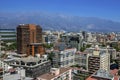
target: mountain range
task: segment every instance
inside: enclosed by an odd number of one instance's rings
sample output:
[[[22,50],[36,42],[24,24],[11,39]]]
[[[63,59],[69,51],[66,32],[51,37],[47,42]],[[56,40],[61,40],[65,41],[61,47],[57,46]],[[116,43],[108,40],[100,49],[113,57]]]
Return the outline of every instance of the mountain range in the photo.
[[[110,20],[103,19],[95,17],[86,17],[74,16],[59,14],[39,12],[29,12],[13,13],[7,13],[1,12],[0,15],[0,28],[11,28],[15,29],[19,24],[36,24],[40,25],[43,29],[44,30],[62,30],[69,31],[78,32],[82,30],[89,31],[94,31],[105,32],[116,31],[120,31],[119,28],[120,30],[120,22],[117,22]]]

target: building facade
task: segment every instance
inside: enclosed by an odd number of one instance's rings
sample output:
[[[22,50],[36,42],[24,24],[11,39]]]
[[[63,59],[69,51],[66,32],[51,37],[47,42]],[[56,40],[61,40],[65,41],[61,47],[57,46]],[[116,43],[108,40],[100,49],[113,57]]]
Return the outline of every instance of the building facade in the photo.
[[[83,45],[82,44],[83,38],[82,34],[78,33],[80,34],[75,34],[69,33],[71,34],[66,34],[62,35],[62,39],[61,37],[62,42],[64,42],[68,45],[77,49],[77,51],[80,51],[80,49]]]
[[[6,63],[6,60],[4,60],[0,59],[0,67],[3,68],[4,71],[8,71],[10,67],[11,69],[11,66]]]
[[[54,67],[66,67],[71,66],[75,64],[75,58],[76,48],[72,48],[70,49],[66,49],[62,51],[59,51],[57,50],[53,52],[54,54],[53,61]]]
[[[21,67],[25,69],[26,73],[26,76],[29,77],[35,78],[50,71],[51,65],[51,63],[48,59],[47,61],[47,57],[46,57],[43,55],[41,55],[45,57],[42,58],[36,57],[31,56],[23,58],[17,59],[16,59],[11,63],[9,64],[12,66],[17,68],[17,67],[21,68]]]
[[[85,68],[83,69],[87,69],[87,61],[88,57],[87,59],[89,53],[79,52],[80,51],[76,52],[75,57],[75,64],[79,66]]]
[[[14,29],[0,29],[1,42],[2,41],[16,41],[16,30]]]
[[[97,71],[100,67],[100,57],[96,56],[90,56],[88,59],[88,66],[89,74],[92,74]]]
[[[90,74],[92,74],[98,70],[101,69],[108,71],[110,70],[110,53],[109,55],[108,51],[101,51],[97,48],[94,50],[92,55],[88,57],[88,69]]]
[[[41,44],[42,42],[42,29],[39,25],[29,24],[21,24],[23,25],[19,25],[17,28],[17,49],[18,53],[22,54],[26,54],[30,55],[35,56],[36,53],[39,54],[37,53],[42,54],[44,53],[44,50]]]
[[[110,70],[110,54],[106,53],[101,53],[100,58],[100,69],[102,69],[108,71]]]
[[[3,51],[9,49],[5,47],[8,47],[12,44],[16,42],[16,30],[14,29],[1,29],[0,27],[0,53]]]

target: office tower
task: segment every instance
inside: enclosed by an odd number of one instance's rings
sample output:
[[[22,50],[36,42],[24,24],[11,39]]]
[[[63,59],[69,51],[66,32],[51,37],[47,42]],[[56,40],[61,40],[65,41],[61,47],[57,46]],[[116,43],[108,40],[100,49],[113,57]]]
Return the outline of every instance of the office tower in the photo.
[[[17,28],[17,50],[19,54],[25,54],[35,56],[35,54],[43,54],[44,52],[44,48],[42,46],[42,29],[39,25],[29,24],[21,24],[23,25],[19,25]]]

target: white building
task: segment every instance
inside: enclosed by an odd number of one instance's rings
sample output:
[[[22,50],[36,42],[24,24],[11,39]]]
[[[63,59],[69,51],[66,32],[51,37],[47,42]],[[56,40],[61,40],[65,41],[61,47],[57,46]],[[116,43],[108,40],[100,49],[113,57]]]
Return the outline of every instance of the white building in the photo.
[[[74,62],[75,58],[76,48],[72,48],[70,49],[66,49],[62,51],[57,50],[53,51],[54,55],[53,60],[54,67],[66,67],[74,65],[76,63]]]
[[[110,70],[110,54],[106,53],[104,53],[100,55],[100,69],[102,69],[108,71]]]
[[[33,80],[33,78],[26,77],[25,73],[25,69],[19,69],[19,68],[15,70],[14,69],[8,72],[3,75],[3,80]],[[12,71],[12,72],[11,73],[11,71]],[[13,71],[14,71],[14,72],[13,73]]]
[[[8,71],[11,67],[12,68],[11,66],[6,63],[2,60],[0,60],[0,67],[3,68],[4,71]]]

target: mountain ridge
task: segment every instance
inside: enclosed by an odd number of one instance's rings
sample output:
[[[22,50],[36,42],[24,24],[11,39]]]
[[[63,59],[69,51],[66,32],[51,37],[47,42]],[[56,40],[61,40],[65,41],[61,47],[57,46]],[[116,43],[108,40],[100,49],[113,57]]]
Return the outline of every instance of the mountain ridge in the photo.
[[[110,20],[103,19],[95,17],[87,17],[73,16],[69,16],[61,14],[53,14],[38,12],[39,13],[34,13],[30,12],[32,13],[13,13],[15,14],[9,13],[0,13],[0,28],[14,28],[14,29],[20,24],[36,24],[41,25],[43,29],[58,30],[63,30],[68,31],[79,32],[80,30],[91,31],[107,32],[112,31],[119,31],[120,22],[117,22]]]

